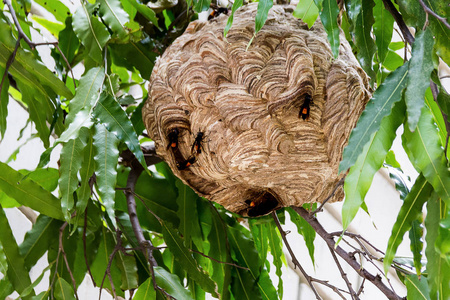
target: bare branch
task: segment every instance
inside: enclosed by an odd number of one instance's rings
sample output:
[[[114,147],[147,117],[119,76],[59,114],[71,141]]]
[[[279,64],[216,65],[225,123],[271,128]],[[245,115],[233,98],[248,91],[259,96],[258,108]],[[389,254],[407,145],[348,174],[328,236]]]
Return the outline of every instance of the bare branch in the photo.
[[[190,251],[198,254],[202,256],[218,263],[225,264],[236,267],[237,268],[243,269],[245,270],[249,270],[249,268],[240,266],[233,263],[220,261],[209,256],[203,253],[193,249],[189,249]]]
[[[70,276],[72,283],[76,299],[78,300],[79,299],[77,293],[76,281],[75,280],[69,264],[67,258],[67,256],[64,250],[63,241],[63,235],[64,231],[68,224],[68,222],[64,222],[64,224],[60,227],[59,234],[59,244],[58,257],[59,259],[59,254],[62,253],[65,264]],[[54,269],[57,270],[57,267]]]
[[[410,31],[409,30],[402,17],[390,0],[383,0],[384,5],[385,7],[390,13],[391,14],[398,25],[406,41],[411,45],[414,43],[414,38]]]
[[[333,249],[334,248],[328,247],[333,258],[343,279],[347,286],[349,292],[352,298],[356,300],[360,298],[358,296],[352,287],[352,285],[348,279],[347,275],[342,268],[342,267]]]
[[[89,274],[93,283],[94,287],[96,287],[97,286],[90,268],[87,257],[87,247],[86,240],[87,222],[87,216],[88,210],[87,206],[84,213],[84,217],[83,236],[82,238],[83,242],[83,246],[85,263]]]

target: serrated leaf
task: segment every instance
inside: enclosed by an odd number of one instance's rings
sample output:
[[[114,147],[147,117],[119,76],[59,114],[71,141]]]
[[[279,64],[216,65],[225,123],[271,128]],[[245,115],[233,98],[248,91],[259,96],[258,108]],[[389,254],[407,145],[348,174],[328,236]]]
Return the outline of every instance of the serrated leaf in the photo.
[[[100,3],[99,12],[105,22],[120,39],[124,39],[127,35],[127,31],[125,27],[125,24],[130,21],[128,14],[124,11],[121,4],[119,0],[99,0],[98,3]]]
[[[376,74],[373,69],[373,58],[376,50],[374,41],[371,36],[372,25],[374,24],[373,10],[374,4],[373,0],[365,0],[367,1],[362,1],[361,10],[356,20],[354,35],[355,33],[355,44],[359,50],[357,56],[359,62],[361,66],[371,79],[372,84],[376,78]]]
[[[6,274],[8,267],[7,261],[3,248],[1,241],[0,244],[0,274],[1,272],[4,276],[5,277],[7,273]]]
[[[404,234],[410,229],[413,221],[417,219],[422,211],[423,204],[430,198],[431,193],[433,190],[432,186],[426,181],[425,177],[421,174],[416,180],[416,181],[410,192],[405,199],[393,227],[391,235],[389,239],[385,257],[383,261],[384,269],[386,274],[394,258],[397,249],[403,239]]]
[[[60,277],[59,276],[54,285],[54,296],[56,300],[75,300],[74,292],[73,289],[70,284]]]
[[[422,276],[419,280],[419,277],[415,275],[407,275],[405,278],[405,283],[407,291],[407,298],[409,299],[422,300],[430,300],[429,294],[429,290],[426,278]]]
[[[121,252],[118,252],[116,256],[116,264],[121,271],[122,279],[120,288],[123,290],[127,290],[136,289],[138,286],[138,278],[136,262],[134,256],[125,255]]]
[[[284,255],[283,250],[283,246],[280,238],[278,234],[278,230],[274,222],[268,224],[269,230],[268,234],[270,249],[273,259],[273,263],[276,268],[276,274],[279,278],[278,287],[278,295],[280,299],[283,299],[283,289],[282,272],[281,267],[282,269]]]
[[[70,101],[69,106],[69,113],[66,118],[65,124],[69,124],[73,122],[77,114],[82,110],[90,112],[95,102],[99,97],[100,92],[105,76],[105,71],[103,67],[95,67],[90,69],[80,78],[78,86],[76,90],[74,98]]]
[[[59,181],[59,188],[61,195],[61,207],[66,221],[70,222],[72,210],[74,205],[74,201],[73,194],[78,187],[78,172],[81,166],[83,157],[83,149],[85,148],[88,135],[88,130],[82,130],[77,138],[71,140],[64,144],[61,151],[60,162],[60,169],[61,175]]]
[[[162,288],[172,296],[176,299],[183,300],[189,300],[193,299],[189,291],[184,288],[179,279],[176,275],[171,274],[161,267],[157,266],[154,269],[156,279],[155,280],[158,286]]]
[[[2,207],[0,205],[0,244],[1,242],[8,266],[7,274],[9,280],[14,288],[19,294],[23,292],[31,283],[28,271],[25,266],[23,257],[19,254],[19,250],[18,246],[14,237],[6,216]],[[24,299],[29,299],[29,297],[25,297]]]
[[[411,225],[411,228],[409,232],[410,246],[411,251],[413,254],[414,268],[415,266],[417,276],[420,276],[422,267],[422,260],[423,242],[422,238],[424,233],[422,224],[423,220],[423,215],[421,212],[418,219],[414,220]]]
[[[320,13],[320,17],[323,25],[327,33],[328,41],[329,41],[334,58],[337,58],[339,54],[339,45],[340,47],[339,35],[340,31],[337,22],[337,18],[339,13],[339,9],[336,1],[330,0],[324,0],[322,4],[323,8]]]
[[[270,9],[273,5],[273,1],[267,0],[260,0],[258,3],[257,11],[255,19],[255,31],[254,35],[256,35],[261,29],[265,23]]]
[[[218,297],[216,290],[216,284],[210,279],[208,274],[203,270],[201,268],[198,263],[194,258],[189,250],[184,246],[183,241],[178,235],[171,224],[162,223],[163,230],[162,231],[164,238],[166,244],[177,260],[183,268],[188,274],[190,278],[194,280],[207,292]]]
[[[412,54],[409,66],[409,72],[407,82],[407,86],[405,94],[405,99],[407,107],[408,119],[408,125],[411,131],[414,131],[419,120],[424,101],[425,92],[430,85],[430,75],[433,69],[432,55],[433,45],[434,43],[432,34],[429,29],[416,34],[415,41],[412,48]]]
[[[178,196],[177,200],[178,208],[177,214],[180,220],[180,223],[178,229],[183,236],[186,245],[190,245],[192,239],[200,251],[203,251],[202,246],[203,243],[201,230],[199,224],[199,220],[197,212],[197,201],[198,195],[188,186],[183,183],[179,180],[177,180],[176,184],[178,191]]]
[[[402,123],[404,119],[405,109],[404,101],[396,102],[394,107],[388,116],[382,119],[378,130],[371,138],[362,150],[354,165],[350,169],[344,183],[345,199],[342,209],[342,216],[343,228],[346,229],[355,216],[361,206],[364,202],[364,198],[372,183],[373,178],[376,172],[381,168],[387,154],[396,136],[396,130]]]
[[[392,108],[396,102],[400,101],[401,97],[401,93],[406,84],[406,79],[408,72],[408,63],[399,68],[388,76],[380,87],[376,90],[361,116],[360,117],[356,126],[351,133],[348,144],[344,150],[343,158],[339,166],[339,172],[345,171],[352,166],[362,151],[363,148],[372,137],[375,132],[379,130],[382,119],[391,113]]]
[[[270,281],[266,282],[263,284],[259,281],[261,270],[263,267],[260,263],[259,257],[252,240],[248,238],[245,234],[236,228],[230,228],[229,226],[228,231],[228,238],[229,242],[237,261],[240,265],[249,269],[249,271],[241,270],[243,269],[236,270],[237,272],[242,273],[242,271],[249,272],[252,277],[254,282],[256,282],[258,288],[261,294],[262,299],[277,299],[277,294],[275,289]]]
[[[194,11],[196,12],[200,12],[208,10],[210,6],[211,2],[211,0],[193,0],[194,4]]]
[[[95,162],[95,170],[98,192],[107,213],[114,225],[115,223],[115,213],[114,208],[115,188],[117,177],[117,172],[116,168],[119,154],[118,146],[119,142],[115,135],[111,133],[101,124],[97,124],[95,127],[95,134],[93,140],[95,154],[94,158]]]
[[[301,19],[302,19],[303,22],[307,23],[310,28],[315,22],[316,21],[319,14],[319,10],[317,6],[314,4],[314,0],[300,0],[297,5],[296,8],[293,13],[294,17]]]
[[[298,233],[303,236],[306,245],[312,262],[313,266],[315,265],[314,253],[315,251],[314,242],[316,235],[316,233],[309,223],[308,223],[302,218],[291,208],[286,208],[290,216],[291,221],[296,225]]]
[[[153,286],[152,279],[150,276],[146,281],[139,286],[135,293],[133,297],[134,300],[135,300],[156,299],[156,294],[155,290]]]
[[[8,91],[9,87],[9,81],[8,76],[5,76],[0,96],[0,142],[3,138],[7,127],[7,121],[6,123],[8,113],[8,109],[9,97]],[[0,68],[0,74],[4,74],[4,69],[1,65]]]
[[[435,192],[433,196],[427,203],[427,215],[425,220],[426,236],[426,248],[425,252],[427,260],[427,272],[428,274],[427,279],[430,290],[430,298],[442,300],[450,298],[450,290],[448,287],[448,283],[450,280],[450,263],[436,251],[435,244],[436,241],[439,236],[439,224],[441,219],[445,214],[445,203],[437,197]]]
[[[73,16],[73,20],[72,24],[74,31],[81,42],[86,48],[88,52],[90,57],[96,62],[101,63],[102,59],[102,52],[103,48],[110,37],[108,32],[106,28],[102,23],[92,16],[93,11],[95,6],[90,4],[82,4],[76,11]]]
[[[25,236],[24,241],[20,244],[19,249],[21,256],[23,256],[25,262],[25,266],[29,269],[36,264],[36,263],[46,252],[51,245],[55,242],[57,242],[58,233],[62,223],[59,221],[49,217],[41,214],[37,219],[31,230],[27,232]]]
[[[373,10],[374,19],[375,21],[373,25],[373,32],[375,36],[376,45],[378,50],[378,60],[382,65],[385,60],[392,37],[394,20],[391,14],[385,8],[382,0],[375,0],[375,6]]]
[[[60,200],[47,191],[30,179],[23,176],[23,175],[11,168],[6,164],[0,162],[0,190],[6,193],[10,197],[14,199],[24,206],[27,206],[40,213],[60,220],[64,220],[60,204]]]
[[[224,36],[225,38],[227,34],[231,28],[233,22],[234,16],[235,11],[243,5],[243,0],[236,0],[235,2],[234,0],[232,7],[230,16],[228,18],[227,23],[224,29]]]
[[[448,170],[446,160],[435,124],[429,109],[426,106],[422,108],[422,113],[415,131],[411,132],[408,125],[406,123],[402,139],[403,145],[407,153],[410,160],[415,168],[424,175],[428,182],[430,182],[436,192],[437,192],[444,202],[450,205],[450,171]]]
[[[91,128],[91,127],[94,123],[91,116],[90,110],[86,109],[81,109],[75,116],[73,120],[69,125],[68,127],[61,135],[56,141],[56,143],[65,143],[77,138],[80,134],[81,136],[80,130],[85,129],[85,130]]]
[[[142,150],[141,150],[138,138],[131,122],[119,103],[116,102],[113,97],[108,94],[104,93],[101,96],[92,114],[97,118],[100,123],[104,124],[108,131],[115,134],[120,141],[124,142],[133,153],[137,159],[146,170],[147,167]]]

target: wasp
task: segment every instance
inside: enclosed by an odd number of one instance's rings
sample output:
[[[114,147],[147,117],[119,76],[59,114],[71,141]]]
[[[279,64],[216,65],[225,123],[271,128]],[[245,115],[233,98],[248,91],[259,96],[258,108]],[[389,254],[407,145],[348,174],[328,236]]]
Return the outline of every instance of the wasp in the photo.
[[[211,4],[212,11],[211,12],[209,16],[208,15],[208,20],[210,20],[220,15],[221,14],[228,14],[228,8],[224,7],[216,6],[218,5]]]
[[[312,97],[308,94],[306,94],[305,97],[303,105],[301,107],[299,114],[299,119],[300,117],[304,120],[309,120],[310,114],[310,105],[311,105],[313,101]]]
[[[190,166],[196,161],[196,157],[194,156],[192,156],[187,159],[179,162],[178,161],[176,162],[178,170],[184,170]]]
[[[174,128],[168,133],[168,137],[169,143],[167,147],[167,149],[172,148],[170,149],[175,150],[178,148],[178,144],[179,132],[178,128]]]
[[[202,144],[204,137],[204,132],[198,132],[196,136],[193,144],[191,150],[192,153],[196,154],[200,154],[201,152],[202,146],[203,148]]]
[[[249,209],[248,207],[247,215],[250,217],[255,217],[264,215],[269,213],[275,209],[279,204],[279,203],[273,195],[269,192],[264,192],[263,194],[255,195],[256,197],[252,200],[246,200],[245,203],[248,204]]]

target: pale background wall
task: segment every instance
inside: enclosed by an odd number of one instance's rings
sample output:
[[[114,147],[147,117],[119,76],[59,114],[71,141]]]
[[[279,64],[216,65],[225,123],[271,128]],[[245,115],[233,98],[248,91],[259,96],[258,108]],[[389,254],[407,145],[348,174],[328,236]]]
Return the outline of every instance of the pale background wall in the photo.
[[[371,218],[365,213],[360,211],[352,223],[350,231],[358,233],[367,238],[378,248],[385,251],[393,224],[402,203],[396,190],[385,169],[382,169],[376,174],[372,185],[365,199],[370,212]],[[315,255],[316,265],[314,270],[303,240],[292,223],[288,222],[284,229],[291,232],[287,237],[298,259],[308,274],[319,279],[327,280],[345,289],[345,285],[340,275],[325,243],[317,236],[315,243],[316,251]],[[20,130],[25,126],[28,114],[11,98],[8,108],[9,114],[7,120],[8,127],[5,137],[0,143],[0,161],[5,162],[13,151],[36,131],[33,125],[28,125],[21,140],[17,140]],[[288,265],[283,267],[284,299],[314,299],[314,296],[307,285],[305,280],[298,276],[298,270],[294,270],[291,266],[289,255],[285,249]],[[34,169],[37,165],[40,153],[45,150],[39,139],[33,139],[24,145],[18,155],[16,160],[8,164],[15,169]],[[342,230],[340,215],[342,203],[335,203],[325,205],[325,212],[318,214],[318,219],[328,232]],[[31,222],[16,208],[5,210],[18,243],[22,242],[25,234],[31,227]],[[413,181],[418,174],[410,164],[401,146],[401,141],[398,136],[394,143],[393,149],[405,172],[411,176]],[[89,277],[86,278],[78,291],[79,299],[93,299],[98,298],[98,288],[94,288]],[[385,299],[384,295],[370,283],[366,282],[362,299]],[[30,276],[35,280],[46,266],[46,254],[30,272]],[[408,237],[406,234],[404,240],[397,251],[397,255],[411,256]],[[343,262],[342,264],[354,287],[359,287],[359,277]],[[405,295],[406,291],[397,278],[392,276],[391,283],[398,294]],[[316,284],[316,287],[324,292],[324,299],[337,299],[338,296],[325,287]],[[36,289],[38,293],[48,288],[48,272]],[[60,149],[56,148],[51,159],[50,166],[56,168]],[[48,49],[40,46],[39,50],[52,67]],[[272,265],[270,274],[275,286],[278,282],[274,266]],[[441,76],[450,74],[447,67],[441,66]],[[104,291],[101,299],[113,299]],[[82,67],[74,71],[80,76],[83,71]],[[45,15],[38,7],[34,6],[36,12]],[[64,1],[73,9],[73,3]],[[403,131],[400,127],[398,135]],[[17,293],[11,296],[17,298]],[[382,269],[381,262],[378,267]],[[376,273],[372,267],[371,272]],[[447,80],[447,87],[450,80]]]

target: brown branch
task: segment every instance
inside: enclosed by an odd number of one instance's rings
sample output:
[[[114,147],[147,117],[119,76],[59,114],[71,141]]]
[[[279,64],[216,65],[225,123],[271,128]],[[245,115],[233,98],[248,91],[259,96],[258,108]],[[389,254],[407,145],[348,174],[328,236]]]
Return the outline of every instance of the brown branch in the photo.
[[[68,224],[68,222],[64,222],[64,224],[60,227],[59,234],[59,244],[58,257],[59,259],[59,254],[62,253],[65,264],[70,276],[72,283],[76,299],[78,300],[79,299],[77,293],[76,281],[75,280],[69,264],[67,258],[67,256],[64,249],[63,242],[63,235],[64,231]],[[55,273],[56,275],[57,266],[55,269]],[[58,260],[57,263],[58,265]]]
[[[411,45],[414,43],[414,38],[410,31],[409,30],[401,15],[397,10],[390,0],[383,0],[384,5],[385,7],[390,13],[391,14],[398,25],[406,41]]]
[[[87,269],[93,283],[94,287],[96,287],[97,286],[91,271],[90,266],[88,262],[87,255],[86,233],[87,229],[87,218],[88,208],[86,207],[84,214],[84,219],[83,234],[82,238],[83,242],[84,258]]]
[[[449,30],[450,29],[450,25],[444,17],[442,17],[436,13],[428,7],[427,7],[423,1],[424,0],[419,0],[419,2],[424,10],[427,14],[431,14],[433,16],[446,26]]]
[[[108,264],[101,282],[99,294],[99,300],[101,300],[101,296],[103,288],[103,285],[106,277],[107,275],[110,282],[110,283],[114,299],[117,299],[117,296],[110,269],[111,269],[112,262],[117,252],[121,250],[122,246],[121,231],[117,229],[116,234],[117,242],[112,252],[109,257]]]
[[[329,245],[328,247],[333,258],[343,279],[347,286],[349,292],[352,298],[352,299],[359,300],[359,298],[357,294],[354,290],[347,276],[347,275],[342,268],[342,267],[333,249]]]
[[[189,249],[190,251],[198,254],[202,256],[218,263],[225,264],[238,268],[246,270],[250,270],[249,268],[240,266],[233,263],[228,262],[220,261],[205,254],[199,251],[193,249]]]
[[[342,177],[337,183],[335,187],[331,193],[321,204],[314,212],[313,212],[309,214],[314,215],[317,213],[322,211],[323,207],[334,195],[339,187],[343,185],[345,181],[346,176]]]
[[[403,299],[383,283],[380,275],[374,275],[369,272],[360,265],[351,254],[347,252],[339,246],[335,246],[335,242],[332,235],[327,232],[317,220],[315,217],[310,215],[308,211],[301,207],[291,207],[311,225],[318,235],[320,235],[330,248],[331,248],[342,258],[362,277],[366,279],[376,286],[388,299]]]

